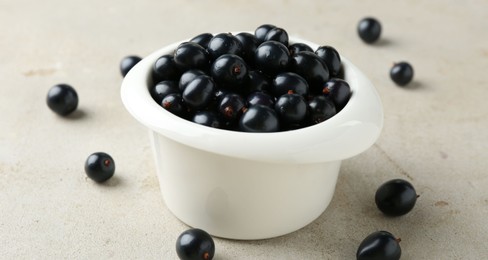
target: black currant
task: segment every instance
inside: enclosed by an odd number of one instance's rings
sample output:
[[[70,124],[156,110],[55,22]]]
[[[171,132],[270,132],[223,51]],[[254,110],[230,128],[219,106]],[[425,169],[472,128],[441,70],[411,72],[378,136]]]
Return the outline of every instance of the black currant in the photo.
[[[207,68],[210,62],[209,55],[206,49],[198,44],[194,42],[184,42],[178,46],[174,54],[174,60],[178,67],[183,70],[194,69],[203,69]]]
[[[325,63],[329,71],[330,75],[330,76],[335,77],[340,74],[342,64],[341,63],[341,59],[339,54],[336,49],[330,46],[320,46],[315,52]]]
[[[78,96],[76,90],[72,86],[65,84],[58,84],[51,87],[48,92],[46,101],[49,108],[54,112],[61,116],[65,116],[71,113],[76,110],[79,101]]]
[[[289,44],[289,37],[287,33],[284,29],[277,27],[276,27],[269,30],[264,39],[266,41],[276,41],[281,43],[286,46],[290,45]]]
[[[305,97],[309,94],[309,87],[307,82],[304,78],[297,74],[292,72],[284,72],[277,75],[273,80],[271,90],[274,96],[278,97],[291,91],[294,93],[302,95]]]
[[[334,103],[329,97],[321,95],[317,95],[319,96],[315,96],[310,100],[308,101],[308,105],[310,116],[310,123],[313,124],[317,124],[322,122],[330,118],[336,114],[336,108]]]
[[[153,81],[155,82],[159,82],[165,80],[173,80],[178,79],[181,73],[176,64],[174,60],[174,56],[172,55],[163,55],[157,59],[153,66]]]
[[[265,41],[265,38],[267,34],[271,29],[276,28],[276,26],[269,24],[263,24],[256,28],[254,34],[258,40],[259,43],[261,43]]]
[[[322,90],[323,94],[324,94],[330,97],[333,101],[338,111],[342,110],[349,100],[351,95],[351,90],[349,84],[344,80],[337,78],[332,78],[325,83],[323,88]]]
[[[289,67],[290,61],[290,55],[289,51],[287,47],[281,43],[274,41],[267,41],[258,46],[255,53],[255,65],[257,69],[265,73],[266,75],[273,76],[281,72],[287,71]]]
[[[400,216],[406,214],[412,210],[416,202],[418,196],[412,184],[405,180],[399,179],[395,179],[388,181],[381,185],[376,192],[375,197],[375,202],[379,210],[383,212],[385,215],[392,216]]]
[[[190,38],[190,42],[193,42],[198,44],[204,48],[207,48],[208,46],[208,44],[213,37],[214,36],[210,33],[203,33],[196,36],[191,39]]]
[[[196,69],[192,69],[184,72],[180,77],[178,85],[181,92],[183,92],[186,87],[188,84],[190,82],[198,76],[202,75],[206,75],[206,73],[204,71]]]
[[[210,76],[202,75],[197,77],[190,82],[188,84],[182,94],[182,97],[187,107],[188,108],[194,111],[205,108],[209,104],[213,97],[216,88],[215,84],[213,80]]]
[[[235,36],[241,43],[242,47],[241,56],[245,61],[248,65],[252,66],[254,63],[254,54],[256,49],[259,45],[259,42],[255,35],[250,33],[244,32],[235,35]]]
[[[240,41],[235,36],[230,33],[221,33],[216,35],[212,38],[208,44],[208,49],[207,47],[208,52],[213,60],[217,59],[219,57],[224,54],[230,54],[241,55],[242,51],[242,45]]]
[[[399,238],[395,238],[390,232],[384,231],[377,231],[367,236],[360,244],[357,251],[356,256],[357,260],[396,260],[400,259],[401,255],[401,249],[399,244],[400,240]]]
[[[315,53],[311,52],[300,52],[293,55],[291,65],[291,71],[296,73],[303,77],[307,81],[309,85],[309,91],[313,94],[321,90],[322,85],[329,79],[329,71],[327,67],[323,61]]]
[[[414,74],[413,67],[407,62],[399,62],[394,64],[390,71],[390,76],[393,81],[399,86],[404,86],[411,82],[413,78]]]
[[[85,163],[85,172],[89,178],[97,182],[103,182],[107,180],[113,176],[115,171],[115,165],[114,161],[112,157],[106,153],[102,152],[97,152],[88,156]]]
[[[136,56],[125,56],[121,61],[119,66],[121,74],[125,77],[126,75],[138,62],[142,60],[140,57]]]
[[[288,48],[290,52],[290,55],[294,55],[296,53],[304,51],[313,52],[313,49],[309,46],[307,44],[301,43],[294,43],[290,45],[289,44]]]
[[[376,19],[371,17],[366,17],[361,20],[358,24],[357,30],[360,38],[366,43],[370,44],[376,42],[379,38],[381,34],[381,26],[380,22]]]
[[[160,104],[163,98],[167,95],[173,93],[179,93],[179,90],[177,82],[172,80],[164,80],[155,85],[150,89],[150,93],[153,99],[159,104]]]
[[[302,122],[306,118],[307,114],[307,104],[303,96],[299,94],[292,93],[290,92],[279,97],[275,103],[275,110],[281,122],[285,125],[298,124]]]
[[[275,111],[271,107],[257,104],[247,109],[241,117],[239,121],[239,130],[245,132],[275,132],[279,131],[279,120],[277,115]]]
[[[238,91],[244,86],[248,79],[248,69],[247,65],[244,60],[240,57],[236,55],[232,54],[224,54],[219,57],[212,63],[210,71],[211,75],[215,80],[219,84],[223,87]]]
[[[209,260],[213,259],[215,252],[215,244],[212,238],[206,231],[196,228],[192,228],[181,233],[177,239],[176,244],[176,250],[178,257],[182,260]]]
[[[181,96],[181,94],[177,93],[173,93],[165,96],[162,100],[160,104],[163,108],[176,115],[180,117],[185,118],[187,115],[187,109]]]
[[[220,119],[216,114],[215,112],[207,110],[202,110],[204,111],[197,111],[193,116],[192,121],[195,123],[211,127],[218,128],[222,128],[223,124]]]
[[[242,96],[234,93],[228,93],[221,98],[217,108],[219,115],[223,118],[226,123],[231,124],[237,121],[237,120],[242,114],[245,109],[245,101]]]
[[[275,98],[268,94],[264,92],[253,92],[247,96],[247,103],[246,101],[247,107],[250,107],[254,105],[261,105],[268,106],[274,108],[275,100]]]
[[[248,81],[246,85],[246,89],[247,93],[251,93],[256,91],[260,91],[269,92],[271,88],[271,79],[267,76],[259,71],[253,70],[254,71],[249,71],[248,76]]]

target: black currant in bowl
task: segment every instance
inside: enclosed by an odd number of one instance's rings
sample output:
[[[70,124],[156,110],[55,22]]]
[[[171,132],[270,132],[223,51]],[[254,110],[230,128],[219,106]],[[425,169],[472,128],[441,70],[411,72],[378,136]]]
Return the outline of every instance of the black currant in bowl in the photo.
[[[211,236],[205,231],[201,229],[196,228],[192,228],[185,231],[181,233],[177,239],[176,244],[176,250],[178,257],[182,260],[209,260],[213,259],[215,252],[215,244]]]
[[[48,106],[51,110],[57,114],[62,116],[66,116],[76,110],[79,101],[78,96],[76,90],[72,86],[65,84],[57,84],[50,88],[48,92],[46,101]]]
[[[412,184],[406,180],[398,179],[393,179],[382,184],[377,190],[375,196],[375,202],[379,210],[383,212],[386,215],[394,217],[404,215],[411,211],[415,205],[418,196]]]
[[[114,175],[115,169],[115,164],[113,158],[109,154],[102,152],[97,152],[88,156],[85,162],[85,167],[84,165],[85,172],[89,178],[99,183],[104,182],[109,179]]]

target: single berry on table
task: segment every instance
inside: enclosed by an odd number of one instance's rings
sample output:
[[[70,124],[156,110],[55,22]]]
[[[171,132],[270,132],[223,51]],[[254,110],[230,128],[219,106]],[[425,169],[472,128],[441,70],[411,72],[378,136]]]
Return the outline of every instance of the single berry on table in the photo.
[[[212,60],[216,59],[220,56],[224,54],[230,54],[241,55],[242,51],[242,45],[238,38],[230,33],[221,33],[216,35],[212,38],[208,44],[207,50],[210,55]]]
[[[407,62],[399,62],[394,64],[390,71],[390,76],[393,81],[399,86],[404,86],[411,82],[413,78],[414,74],[414,71],[412,66]]]
[[[185,231],[178,236],[176,243],[176,250],[178,257],[182,260],[209,260],[213,259],[215,252],[215,244],[212,238],[206,231],[197,228],[193,228]]]
[[[95,181],[100,183],[105,181],[109,179],[114,175],[115,169],[115,165],[114,161],[112,157],[106,153],[102,152],[97,152],[88,156],[85,163],[85,172],[89,178]]]
[[[49,108],[54,112],[62,116],[66,116],[76,110],[79,101],[78,96],[76,90],[72,86],[65,84],[58,84],[51,87],[48,92],[46,101]]]
[[[342,66],[340,56],[336,49],[330,46],[320,46],[315,52],[325,63],[329,71],[331,77],[335,77],[338,76]]]
[[[263,24],[256,28],[254,34],[258,40],[259,43],[261,43],[265,41],[265,38],[268,32],[272,29],[276,28],[276,26],[275,25],[267,24]]]
[[[194,111],[205,108],[209,104],[213,97],[216,88],[215,84],[213,80],[210,76],[202,75],[197,77],[190,82],[189,82],[187,86],[183,92],[182,95],[183,100],[188,108]]]
[[[351,94],[351,90],[349,84],[344,80],[337,78],[332,78],[325,83],[323,89],[322,88],[322,93],[330,97],[333,101],[336,106],[337,110],[338,111],[342,110],[348,102],[350,98]]]
[[[379,210],[383,212],[386,215],[394,217],[404,215],[411,211],[415,205],[418,196],[412,184],[405,180],[399,179],[393,179],[382,184],[377,190],[375,196],[375,202]]]
[[[207,68],[210,62],[209,54],[205,48],[194,42],[184,42],[178,46],[175,52],[174,56],[174,60],[176,64],[181,70],[196,69],[203,69]]]
[[[255,58],[254,62],[257,69],[262,71],[265,74],[269,76],[274,76],[279,73],[287,71],[289,69],[290,59],[290,55],[289,51],[287,47],[281,43],[274,41],[267,41],[258,46],[255,53]]]
[[[370,44],[376,42],[379,38],[381,34],[381,30],[382,30],[380,22],[376,19],[371,17],[368,17],[361,20],[360,21],[357,28],[358,33],[360,38],[366,43]]]
[[[360,244],[357,251],[356,256],[357,260],[396,260],[400,259],[401,255],[401,249],[399,244],[400,240],[399,238],[395,238],[390,232],[384,231],[377,231],[367,236]]]
[[[279,120],[275,111],[271,107],[263,105],[258,104],[252,106],[246,110],[239,120],[239,130],[245,132],[276,132],[280,130]]]
[[[120,68],[121,75],[125,77],[128,72],[140,61],[142,60],[140,57],[136,56],[126,56],[121,60],[119,68]]]
[[[190,38],[190,42],[193,42],[198,44],[204,48],[207,48],[208,46],[208,44],[213,36],[211,33],[203,33],[196,36],[191,39]]]

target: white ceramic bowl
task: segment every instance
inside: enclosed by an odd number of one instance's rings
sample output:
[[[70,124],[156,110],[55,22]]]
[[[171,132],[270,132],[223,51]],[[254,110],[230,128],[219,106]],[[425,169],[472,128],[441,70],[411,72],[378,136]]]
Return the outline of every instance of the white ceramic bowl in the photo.
[[[180,41],[160,49],[140,61],[126,76],[122,84],[121,95],[125,107],[138,121],[149,129],[155,157],[159,182],[165,204],[174,215],[186,224],[203,229],[215,236],[236,239],[259,239],[275,237],[289,233],[304,227],[322,214],[332,199],[342,160],[352,157],[368,149],[378,138],[383,125],[383,112],[380,99],[373,85],[350,61],[342,57],[346,81],[350,84],[352,95],[348,103],[337,115],[319,124],[297,130],[273,133],[247,133],[217,129],[196,124],[178,117],[161,108],[151,97],[148,88],[152,84],[151,69],[155,61],[162,55],[172,53]],[[319,45],[301,39],[290,37],[290,42],[303,42],[316,49]]]

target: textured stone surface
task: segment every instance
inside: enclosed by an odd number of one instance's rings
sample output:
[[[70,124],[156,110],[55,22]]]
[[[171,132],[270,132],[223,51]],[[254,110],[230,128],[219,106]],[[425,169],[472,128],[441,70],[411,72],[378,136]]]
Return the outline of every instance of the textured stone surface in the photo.
[[[119,98],[119,88],[122,80],[118,68],[121,58],[130,54],[144,56],[165,45],[204,32],[251,31],[261,23],[272,23],[287,29],[289,33],[323,44],[332,45],[367,74],[380,92],[385,110],[385,127],[379,141],[365,153],[344,161],[335,195],[328,209],[312,224],[294,233],[274,239],[255,241],[239,241],[216,239],[216,259],[353,259],[358,245],[367,234],[377,230],[388,230],[402,238],[403,259],[484,259],[487,254],[488,226],[486,220],[488,212],[488,101],[488,34],[488,2],[479,0],[447,3],[439,0],[429,1],[210,1],[122,1],[0,0],[0,7],[0,208],[0,259],[176,259],[174,244],[178,235],[188,227],[171,215],[161,199],[147,131],[126,112]],[[385,218],[374,206],[374,192],[381,183],[392,178],[403,178],[412,182],[421,196],[411,214],[398,218]],[[79,111],[69,118],[60,118],[50,111],[45,104],[46,91],[53,85],[62,82],[74,85],[80,97]],[[94,151],[104,151],[112,155],[116,163],[116,175],[106,184],[96,184],[85,177],[83,166],[85,158]],[[356,24],[363,16],[376,16],[383,24],[382,40],[374,45],[363,45],[356,33]],[[415,70],[415,81],[407,88],[398,88],[389,80],[388,73],[391,63],[402,60],[411,61]]]

